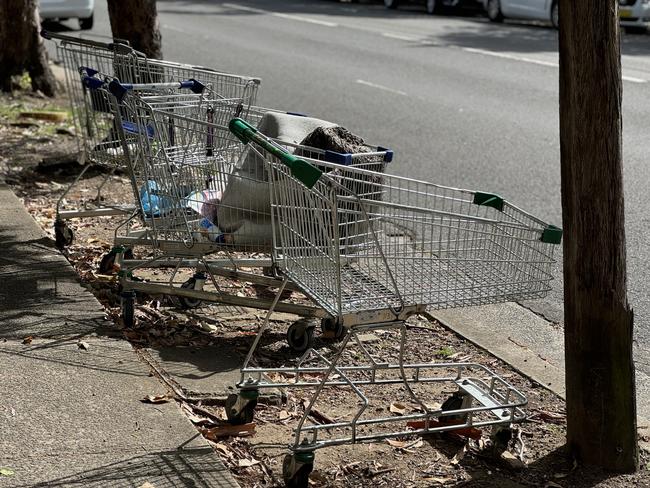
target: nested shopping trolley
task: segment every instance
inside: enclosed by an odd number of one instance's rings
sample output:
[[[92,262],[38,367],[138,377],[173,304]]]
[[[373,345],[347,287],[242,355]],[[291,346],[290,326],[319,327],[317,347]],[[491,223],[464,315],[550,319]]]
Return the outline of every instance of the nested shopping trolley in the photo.
[[[124,83],[146,84],[178,82],[191,79],[201,79],[204,84],[224,98],[241,98],[246,105],[254,104],[260,83],[259,78],[225,73],[210,68],[147,58],[146,56],[130,47],[126,41],[82,38],[42,31],[43,37],[57,41],[58,56],[65,70],[66,87],[70,97],[71,108],[76,129],[83,168],[78,176],[64,192],[57,203],[55,230],[57,245],[62,248],[73,240],[73,232],[64,222],[69,219],[131,213],[135,206],[122,202],[108,202],[102,194],[105,185],[115,171],[124,169],[124,156],[119,137],[120,129],[110,109],[110,101],[99,92],[90,90],[80,82],[79,68],[89,68],[119,79]],[[103,180],[98,184],[93,201],[78,202],[75,209],[71,201],[71,191],[85,174],[90,166],[89,162],[106,167],[107,171]]]
[[[216,276],[272,287],[282,283],[277,277],[244,271],[241,267],[273,268],[272,253],[273,231],[268,173],[265,161],[242,145],[228,129],[228,121],[242,109],[237,100],[215,98],[208,94],[172,94],[143,96],[125,86],[123,98],[114,97],[114,113],[123,121],[121,134],[124,152],[139,163],[130,167],[133,191],[139,210],[117,229],[115,240],[123,248],[115,254],[123,289],[123,318],[128,325],[133,322],[134,292],[177,296],[184,307],[196,307],[201,301],[222,303],[268,309],[273,303],[267,299],[236,296],[220,289]],[[273,147],[284,152],[291,151],[315,165],[328,161],[336,167],[367,167],[381,174],[392,157],[392,151],[379,147],[364,146],[364,153],[343,153],[270,138]],[[248,118],[248,128],[273,125],[284,118],[298,119],[301,125],[320,127],[324,121],[257,107],[248,107],[242,115]],[[308,304],[279,303],[276,309],[306,317],[323,318],[323,327],[340,330],[326,311]],[[288,331],[289,344],[296,350],[305,350],[313,339],[313,327],[304,335],[301,321]],[[132,275],[151,267],[170,269],[169,277],[160,281],[134,279]],[[123,250],[126,245],[147,246],[152,256],[146,260],[125,259]],[[193,269],[193,276],[178,283],[179,269]],[[113,95],[118,94],[120,84],[113,79]],[[207,282],[212,290],[203,289]],[[140,156],[132,157],[134,150]]]
[[[468,431],[487,426],[506,428],[524,419],[525,395],[497,374],[476,363],[408,362],[407,319],[428,309],[459,307],[544,297],[550,289],[554,248],[561,242],[561,230],[538,219],[494,194],[451,188],[427,182],[350,167],[343,169],[323,164],[319,168],[285,153],[236,118],[230,125],[236,135],[265,161],[270,176],[275,260],[286,283],[292,283],[347,330],[333,356],[309,348],[292,367],[254,367],[253,355],[270,323],[271,307],[242,367],[238,393],[230,396],[225,407],[232,423],[251,422],[260,388],[301,388],[308,399],[283,466],[284,479],[288,487],[307,487],[315,450],[329,446],[417,434],[450,431]],[[412,413],[397,417],[379,413],[370,407],[369,389],[379,387],[384,399],[392,387],[400,390],[407,400],[418,407]],[[347,392],[350,400],[339,405],[340,420],[322,425],[311,420],[311,413],[326,391],[333,393],[329,409]],[[396,343],[374,350],[361,338],[370,331]],[[426,394],[436,394],[442,402],[434,405]]]

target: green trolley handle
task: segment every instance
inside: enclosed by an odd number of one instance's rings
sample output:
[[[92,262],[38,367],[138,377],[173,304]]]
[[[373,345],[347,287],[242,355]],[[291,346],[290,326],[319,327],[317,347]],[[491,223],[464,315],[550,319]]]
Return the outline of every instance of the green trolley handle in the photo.
[[[307,187],[312,188],[322,175],[321,171],[304,160],[296,157],[271,143],[267,138],[260,134],[256,129],[241,118],[233,118],[229,124],[229,129],[242,143],[246,144],[253,142],[280,159],[291,171],[292,175]]]

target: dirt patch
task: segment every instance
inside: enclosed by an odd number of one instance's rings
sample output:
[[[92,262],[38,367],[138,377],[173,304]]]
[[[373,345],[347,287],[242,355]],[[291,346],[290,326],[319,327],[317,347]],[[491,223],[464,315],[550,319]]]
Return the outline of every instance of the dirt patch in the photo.
[[[513,371],[507,365],[434,322],[416,316],[408,321],[404,356],[411,362],[478,363],[490,369],[528,396],[527,420],[514,428],[507,460],[493,456],[487,428],[480,439],[469,439],[451,433],[419,437],[410,434],[388,441],[330,447],[317,451],[310,487],[362,487],[367,485],[401,487],[604,487],[650,486],[649,454],[642,450],[640,471],[632,475],[611,476],[598,470],[576,465],[564,449],[566,431],[564,402],[539,385]],[[66,192],[61,209],[75,209],[94,204],[99,186],[103,183],[102,202],[133,203],[133,191],[127,174],[108,174],[105,167],[92,167],[69,192],[68,187],[82,168],[75,161],[77,143],[70,118],[63,122],[21,118],[19,113],[65,108],[65,99],[47,100],[27,94],[0,97],[0,172],[50,238],[54,236],[53,229],[57,200]],[[226,318],[215,305],[203,305],[195,309],[180,309],[176,300],[161,296],[138,295],[135,326],[126,328],[120,317],[118,285],[114,276],[97,273],[99,262],[112,246],[112,235],[119,219],[111,216],[69,222],[76,236],[73,244],[62,251],[104,306],[116,325],[135,346],[156,346],[198,347],[218,341],[244,357],[254,334],[263,320],[264,312],[230,313]],[[207,402],[180,402],[184,412],[213,445],[216,451],[244,487],[282,486],[282,462],[289,443],[314,389],[288,389],[285,404],[258,404],[252,426],[242,426],[240,436],[226,435],[224,407]],[[368,405],[361,416],[390,418],[407,430],[402,417],[418,413],[423,407],[401,385],[362,387]],[[379,362],[396,361],[399,353],[399,330],[388,329],[369,332],[357,347],[346,348],[341,359],[350,366],[367,364],[370,355]],[[309,422],[325,424],[346,420],[358,412],[363,398],[344,385],[324,388]],[[272,322],[255,362],[259,366],[293,365],[298,357],[286,346],[285,333],[293,318],[281,313]],[[414,386],[414,392],[429,408],[441,405],[455,390],[448,384]],[[220,277],[218,287],[240,296],[272,296],[273,290]],[[319,353],[330,357],[338,348],[338,342],[317,337],[315,347]],[[163,282],[169,278],[169,271],[153,269],[137,273],[140,279]],[[381,432],[385,424],[365,426],[358,434]],[[147,258],[151,253],[149,248],[134,248],[135,257]],[[335,438],[346,433],[333,427],[321,435]],[[180,284],[192,274],[188,269],[173,278]],[[290,299],[296,303],[305,302],[305,297],[295,292]],[[290,381],[291,375],[279,375],[276,379]]]

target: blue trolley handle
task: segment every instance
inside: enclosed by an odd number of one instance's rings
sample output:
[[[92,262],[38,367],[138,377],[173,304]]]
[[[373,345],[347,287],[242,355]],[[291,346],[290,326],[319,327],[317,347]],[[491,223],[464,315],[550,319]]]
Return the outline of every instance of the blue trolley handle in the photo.
[[[179,82],[165,83],[139,84],[120,83],[116,78],[108,84],[108,91],[115,96],[120,103],[128,91],[152,91],[170,89],[188,89],[197,94],[202,93],[205,89],[205,85],[194,79],[191,79]]]

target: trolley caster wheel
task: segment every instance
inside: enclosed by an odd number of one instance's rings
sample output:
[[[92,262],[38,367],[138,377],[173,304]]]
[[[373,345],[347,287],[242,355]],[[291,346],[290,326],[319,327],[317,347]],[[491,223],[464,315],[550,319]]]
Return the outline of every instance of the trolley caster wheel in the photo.
[[[346,330],[344,326],[339,322],[338,318],[334,317],[328,317],[321,320],[321,330],[324,338],[328,338],[341,339],[345,334]]]
[[[268,266],[270,267],[263,267],[262,270],[263,275],[269,277],[275,277],[275,271],[273,266]]]
[[[466,399],[466,395],[460,392],[456,392],[444,402],[441,407],[442,411],[458,410],[464,408],[469,408],[471,405],[471,399]],[[445,421],[452,423],[464,424],[467,420],[467,414],[460,414],[456,415],[451,415],[440,417]]]
[[[132,292],[123,292],[121,295],[121,301],[122,317],[125,327],[130,328],[134,327],[135,323],[135,292],[131,291]]]
[[[181,288],[185,289],[198,290],[198,291],[202,290],[203,284],[206,280],[206,276],[201,273],[197,273],[182,284]],[[190,309],[197,308],[201,305],[202,301],[199,299],[192,298],[179,296],[178,299],[180,304],[182,308],[186,309]]]
[[[240,425],[247,424],[253,421],[255,408],[257,404],[257,399],[260,393],[256,390],[241,390],[239,394],[230,394],[227,398],[225,404],[226,415],[228,420],[231,425]]]
[[[504,426],[498,425],[493,427],[492,434],[491,432],[490,438],[492,445],[492,453],[494,457],[499,458],[503,452],[507,451],[510,442],[513,437],[513,430],[508,426]]]
[[[287,341],[290,348],[295,352],[302,353],[312,347],[313,347],[314,333],[314,325],[304,320],[298,320],[290,326],[287,332]]]
[[[309,483],[309,474],[313,471],[314,453],[312,452],[297,452],[299,453],[288,454],[284,457],[283,464],[283,479],[287,488],[307,488]]]
[[[55,240],[55,244],[57,248],[61,249],[73,243],[74,238],[74,234],[71,228],[69,228],[63,220],[57,219],[54,224]]]
[[[105,275],[112,274],[114,270],[116,257],[121,251],[123,254],[123,258],[129,260],[134,259],[133,251],[129,248],[124,249],[118,247],[112,249],[102,257],[99,265],[98,272]]]

